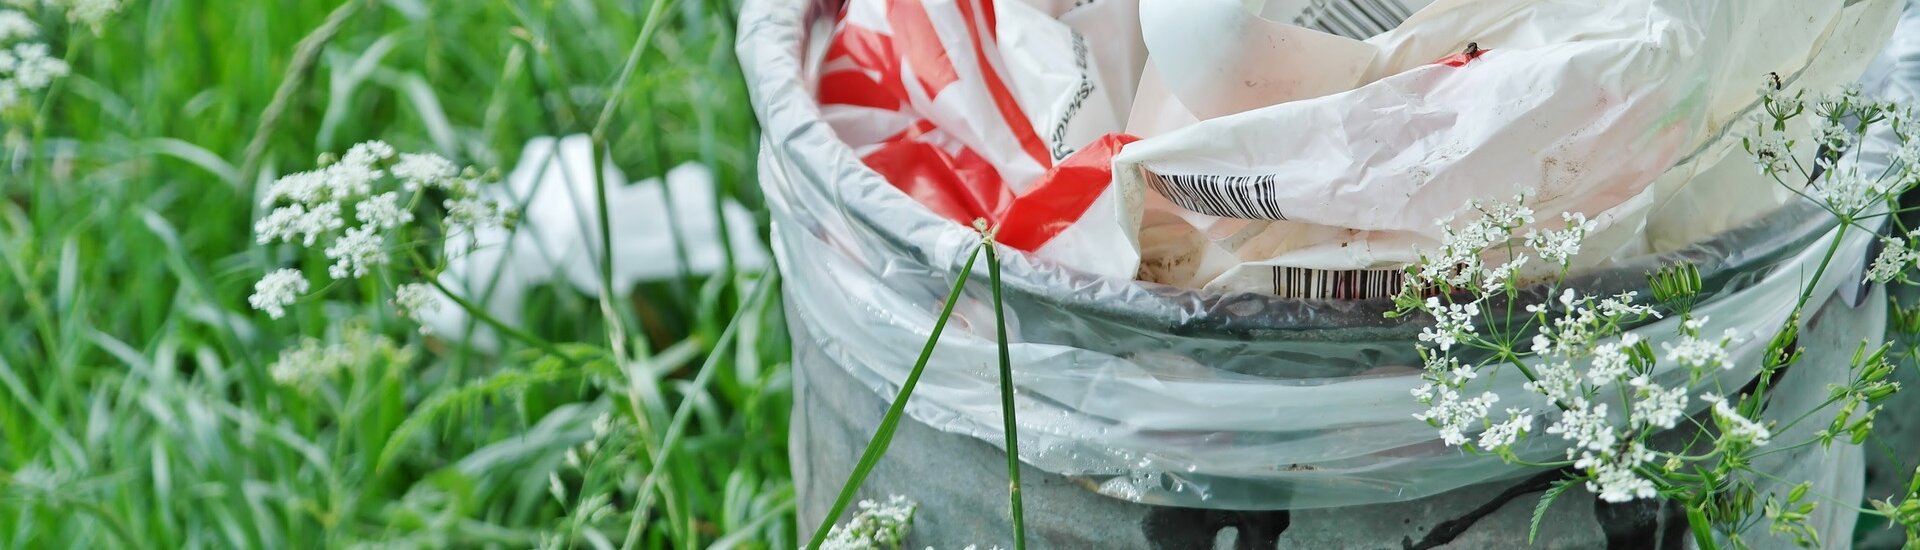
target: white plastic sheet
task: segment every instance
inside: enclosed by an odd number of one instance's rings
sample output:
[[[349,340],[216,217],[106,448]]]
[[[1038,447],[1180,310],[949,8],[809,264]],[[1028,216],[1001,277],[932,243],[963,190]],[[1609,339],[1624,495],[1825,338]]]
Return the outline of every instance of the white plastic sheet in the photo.
[[[448,243],[450,264],[439,281],[483,305],[495,318],[518,324],[525,293],[532,287],[563,279],[582,293],[599,296],[599,227],[590,138],[581,134],[562,138],[541,137],[528,141],[514,170],[507,176],[503,201],[526,204],[525,216],[514,230],[491,228],[471,237],[457,236]],[[688,162],[669,170],[665,178],[629,183],[624,174],[609,161],[604,167],[611,223],[614,288],[617,294],[627,292],[635,283],[673,279],[683,273],[706,276],[722,269],[725,259],[719,215],[724,217],[736,270],[764,270],[769,260],[750,212],[729,197],[716,208],[713,175],[706,167]],[[422,325],[438,335],[464,335],[471,320],[461,309],[445,306],[428,311]],[[485,324],[474,327],[473,344],[486,350],[497,346],[497,337]]]

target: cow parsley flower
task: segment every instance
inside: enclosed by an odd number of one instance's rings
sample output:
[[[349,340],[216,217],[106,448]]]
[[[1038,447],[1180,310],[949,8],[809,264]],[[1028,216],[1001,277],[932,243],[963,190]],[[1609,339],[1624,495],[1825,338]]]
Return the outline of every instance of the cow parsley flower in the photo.
[[[1665,388],[1648,380],[1644,376],[1634,378],[1630,382],[1638,399],[1634,402],[1631,413],[1631,423],[1636,426],[1649,426],[1665,429],[1673,428],[1684,414],[1688,399],[1685,388]]]
[[[254,309],[266,312],[270,318],[279,319],[285,315],[285,307],[295,302],[300,295],[308,291],[309,283],[302,273],[295,269],[281,269],[268,274],[255,284],[255,291],[249,298],[249,303]]]
[[[342,218],[340,204],[336,202],[324,202],[316,205],[310,210],[306,207],[298,204],[277,208],[255,224],[256,240],[259,244],[268,244],[278,241],[293,242],[297,240],[304,246],[312,246],[327,233],[344,227],[345,222]]]
[[[1747,151],[1761,174],[1766,175],[1788,173],[1791,161],[1790,144],[1783,132],[1774,132],[1767,134],[1748,137],[1746,141]]]
[[[1662,343],[1662,348],[1665,353],[1665,360],[1692,368],[1731,367],[1729,355],[1724,342],[1716,342],[1693,335],[1685,335],[1680,338],[1678,344],[1670,343]]]
[[[1841,121],[1829,118],[1821,121],[1816,125],[1814,141],[1834,150],[1846,150],[1850,148],[1855,135],[1851,129],[1845,126]]]
[[[1522,197],[1516,197],[1514,202],[1489,204],[1476,201],[1469,202],[1467,208],[1481,215],[1462,227],[1455,227],[1451,216],[1437,221],[1443,231],[1443,240],[1438,257],[1426,259],[1416,276],[1419,280],[1429,282],[1443,282],[1452,286],[1466,286],[1477,275],[1482,274],[1481,253],[1497,244],[1504,243],[1511,239],[1513,231],[1534,222],[1534,212],[1522,203]]]
[[[310,390],[315,383],[346,369],[354,363],[354,354],[346,344],[327,345],[315,339],[307,339],[298,347],[285,350],[269,367],[269,374],[274,383],[303,390]]]
[[[498,201],[483,197],[478,174],[449,184],[459,171],[449,160],[430,154],[399,153],[393,146],[378,140],[355,144],[337,159],[323,156],[318,169],[281,176],[262,192],[270,211],[254,223],[255,239],[260,244],[290,243],[306,248],[318,247],[331,262],[326,273],[329,278],[339,280],[363,278],[392,263],[390,239],[408,239],[429,186],[445,198],[445,226],[460,231],[504,224],[508,216]],[[402,315],[416,318],[434,308],[433,294],[421,285],[400,284],[392,301]],[[413,266],[418,271],[431,271],[434,266]]]
[[[399,155],[399,160],[392,169],[394,176],[405,182],[406,191],[417,192],[426,188],[442,186],[458,175],[458,170],[452,162],[438,155],[406,153]]]
[[[1575,370],[1571,362],[1563,360],[1555,362],[1546,362],[1535,368],[1537,379],[1524,385],[1525,389],[1540,394],[1557,403],[1567,403],[1581,392],[1581,377]]]
[[[20,86],[27,89],[41,89],[51,84],[53,80],[68,74],[70,67],[62,60],[51,56],[49,46],[42,43],[24,43],[15,45],[10,52],[11,77]],[[0,67],[4,67],[8,63],[0,62]]]
[[[1528,409],[1517,409],[1509,408],[1507,412],[1510,418],[1506,421],[1494,424],[1482,433],[1477,443],[1477,447],[1483,450],[1495,451],[1509,447],[1517,441],[1519,437],[1529,432],[1533,425],[1533,417],[1527,415]]]
[[[453,232],[476,232],[484,228],[504,226],[508,219],[508,207],[497,200],[475,197],[463,197],[444,201],[447,212],[446,224]]]
[[[1516,276],[1519,269],[1528,263],[1529,256],[1520,256],[1500,265],[1484,269],[1481,284],[1481,289],[1484,294],[1495,295],[1505,291],[1510,283],[1516,282]]]
[[[395,291],[395,295],[392,302],[400,316],[419,322],[425,314],[430,313],[439,307],[439,297],[436,290],[429,285],[420,283],[410,283],[398,286]],[[427,330],[423,325],[422,330]]]
[[[1883,249],[1872,263],[1865,275],[1865,281],[1888,283],[1899,277],[1920,258],[1920,252],[1909,248],[1907,240],[1888,238],[1882,238]]]
[[[50,55],[48,46],[40,43],[20,43],[8,48],[0,45],[0,110],[10,109],[22,100],[25,92],[45,89],[56,79],[69,74],[70,68],[65,61]]]
[[[1608,419],[1608,403],[1591,403],[1586,398],[1575,396],[1568,401],[1567,408],[1558,421],[1546,429],[1546,433],[1560,435],[1563,439],[1575,443],[1568,451],[1570,458],[1577,450],[1584,449],[1600,452],[1606,451],[1617,442],[1617,435]]]
[[[1734,441],[1748,442],[1756,446],[1763,446],[1770,443],[1771,433],[1769,429],[1742,414],[1732,405],[1730,400],[1711,394],[1701,395],[1700,399],[1714,404],[1714,416],[1722,431],[1722,438]]]
[[[1616,319],[1643,317],[1658,318],[1662,316],[1650,305],[1634,303],[1638,295],[1633,291],[1628,291],[1599,301],[1595,308],[1596,312],[1604,317]]]
[[[43,0],[44,4],[64,10],[69,21],[98,30],[106,20],[120,11],[126,6],[124,0]]]
[[[1773,108],[1777,112],[1790,112],[1798,109],[1801,103],[1800,94],[1787,95],[1784,90],[1785,84],[1777,74],[1771,73],[1764,77],[1758,92],[1763,105]]]
[[[1630,468],[1608,463],[1596,468],[1594,478],[1586,484],[1587,489],[1594,492],[1601,500],[1612,503],[1621,503],[1643,498],[1652,498],[1658,495],[1652,482],[1636,473]]]
[[[39,34],[40,28],[31,17],[21,11],[0,9],[0,111],[8,111],[23,103],[28,93],[48,88],[54,81],[70,73],[71,67],[63,60],[53,55],[50,47],[46,43],[24,41]],[[13,4],[20,7],[29,7],[34,3],[30,0],[15,0]]]
[[[38,25],[22,12],[10,11],[0,11],[0,42],[32,37],[37,34],[39,30]]]
[[[329,276],[335,279],[361,278],[372,272],[372,268],[389,264],[390,259],[385,248],[385,240],[371,227],[355,227],[348,230],[324,251],[326,257],[336,261],[329,267]]]
[[[1843,216],[1854,216],[1863,213],[1867,208],[1885,202],[1888,191],[1886,183],[1876,178],[1864,176],[1854,167],[1838,167],[1824,160],[1820,162],[1826,170],[1826,175],[1812,188],[1812,194],[1834,212]]]
[[[1450,387],[1439,387],[1428,412],[1416,413],[1414,418],[1427,422],[1437,428],[1447,445],[1457,446],[1467,442],[1465,431],[1476,426],[1485,419],[1491,406],[1499,400],[1499,396],[1490,392],[1485,392],[1476,397],[1463,399],[1457,391]]]
[[[1586,375],[1594,386],[1606,385],[1629,373],[1632,367],[1632,359],[1626,351],[1638,344],[1641,338],[1638,334],[1628,333],[1621,337],[1619,341],[1602,344],[1594,348],[1592,363]]]
[[[885,503],[865,499],[857,503],[858,511],[846,524],[833,526],[821,548],[836,550],[866,550],[901,547],[910,530],[917,505],[902,496],[894,495]]]
[[[1553,264],[1564,265],[1574,256],[1579,253],[1581,242],[1592,229],[1596,227],[1597,223],[1586,219],[1585,214],[1569,212],[1562,215],[1567,224],[1566,229],[1557,231],[1545,231],[1529,230],[1526,236],[1526,245],[1536,250],[1542,259]]]
[[[381,230],[396,228],[413,221],[415,216],[398,202],[400,198],[398,192],[388,192],[373,196],[357,206],[356,218],[369,226]]]

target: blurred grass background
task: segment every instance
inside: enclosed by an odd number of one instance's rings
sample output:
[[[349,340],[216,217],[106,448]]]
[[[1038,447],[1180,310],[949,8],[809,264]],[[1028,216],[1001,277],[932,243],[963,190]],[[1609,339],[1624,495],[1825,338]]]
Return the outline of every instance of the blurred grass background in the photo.
[[[764,216],[752,176],[757,134],[732,47],[737,0],[684,0],[668,6],[631,87],[610,86],[656,0],[358,0],[270,124],[253,165],[248,152],[304,38],[323,24],[341,1],[134,0],[98,33],[43,18],[49,41],[74,66],[27,126],[9,127],[0,175],[0,353],[0,547],[292,548],[297,547],[794,547],[786,456],[787,348],[778,302],[747,304],[754,277],[730,272],[644,285],[631,295],[647,359],[624,369],[644,382],[620,396],[575,377],[551,377],[552,358],[518,349],[487,356],[417,333],[380,298],[339,291],[278,322],[248,309],[246,300],[260,274],[282,262],[252,244],[258,190],[279,174],[311,168],[317,156],[370,138],[484,167],[512,168],[523,144],[534,136],[586,132],[609,101],[622,105],[609,137],[612,159],[636,182],[689,160],[712,167],[720,190]],[[528,329],[557,342],[605,342],[597,304],[562,284],[527,301]],[[353,367],[318,387],[276,384],[266,372],[277,355],[308,340],[353,350]],[[610,411],[617,425],[585,467],[567,467],[566,453],[595,438],[594,420]],[[663,464],[650,464],[675,409],[691,403],[686,433]],[[746,316],[738,338],[721,349],[721,329],[737,314]],[[709,356],[716,376],[705,388],[689,382]],[[650,497],[637,492],[649,471],[661,476]],[[390,446],[399,453],[388,468],[375,461]]]

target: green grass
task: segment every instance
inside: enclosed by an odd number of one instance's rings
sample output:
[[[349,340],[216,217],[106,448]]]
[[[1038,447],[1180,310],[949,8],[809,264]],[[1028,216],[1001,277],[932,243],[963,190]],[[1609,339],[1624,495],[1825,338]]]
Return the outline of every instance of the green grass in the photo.
[[[519,347],[494,355],[463,349],[455,339],[421,337],[377,295],[341,288],[277,321],[247,309],[252,283],[267,269],[298,260],[252,243],[257,187],[277,174],[310,168],[317,156],[371,138],[477,165],[510,168],[527,138],[589,131],[609,101],[621,105],[606,134],[611,156],[636,181],[688,160],[711,166],[723,192],[762,212],[753,176],[756,129],[732,50],[735,2],[684,0],[669,7],[629,86],[613,87],[653,0],[364,0],[314,56],[312,70],[286,97],[250,164],[249,149],[305,38],[341,4],[329,1],[132,0],[99,34],[49,25],[55,50],[64,52],[74,71],[38,103],[34,123],[9,126],[0,171],[0,464],[0,547],[533,547],[794,547],[787,455],[788,351],[777,292],[756,300],[757,274],[722,274],[641,285],[629,301],[637,360],[622,367],[602,352],[608,331],[597,303],[564,285],[537,291],[524,312],[531,332],[562,345],[570,360]],[[314,388],[275,384],[267,365],[308,338],[355,349],[352,367]],[[594,437],[593,420],[605,411],[620,421],[581,468],[565,467],[566,452]]]

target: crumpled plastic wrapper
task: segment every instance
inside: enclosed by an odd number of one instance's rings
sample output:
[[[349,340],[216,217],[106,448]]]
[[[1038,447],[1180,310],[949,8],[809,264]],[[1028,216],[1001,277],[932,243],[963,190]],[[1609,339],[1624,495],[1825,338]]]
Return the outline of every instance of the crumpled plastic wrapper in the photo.
[[[1278,279],[1299,271],[1393,270],[1417,260],[1417,250],[1438,248],[1442,220],[1463,212],[1466,200],[1505,201],[1522,193],[1545,229],[1558,229],[1561,212],[1580,212],[1599,223],[1575,269],[1597,267],[1629,256],[1673,249],[1764,215],[1796,196],[1756,175],[1739,144],[1768,73],[1776,74],[1794,91],[1826,92],[1856,79],[1888,35],[1900,3],[1893,0],[1628,0],[1597,6],[1526,0],[1452,0],[1424,6],[1389,31],[1357,41],[1270,19],[1303,2],[1218,0],[1142,0],[1143,34],[1151,56],[1127,132],[1144,137],[1116,157],[1116,186],[1148,197],[1140,231],[1144,279],[1182,286],[1309,296],[1311,291]]]

